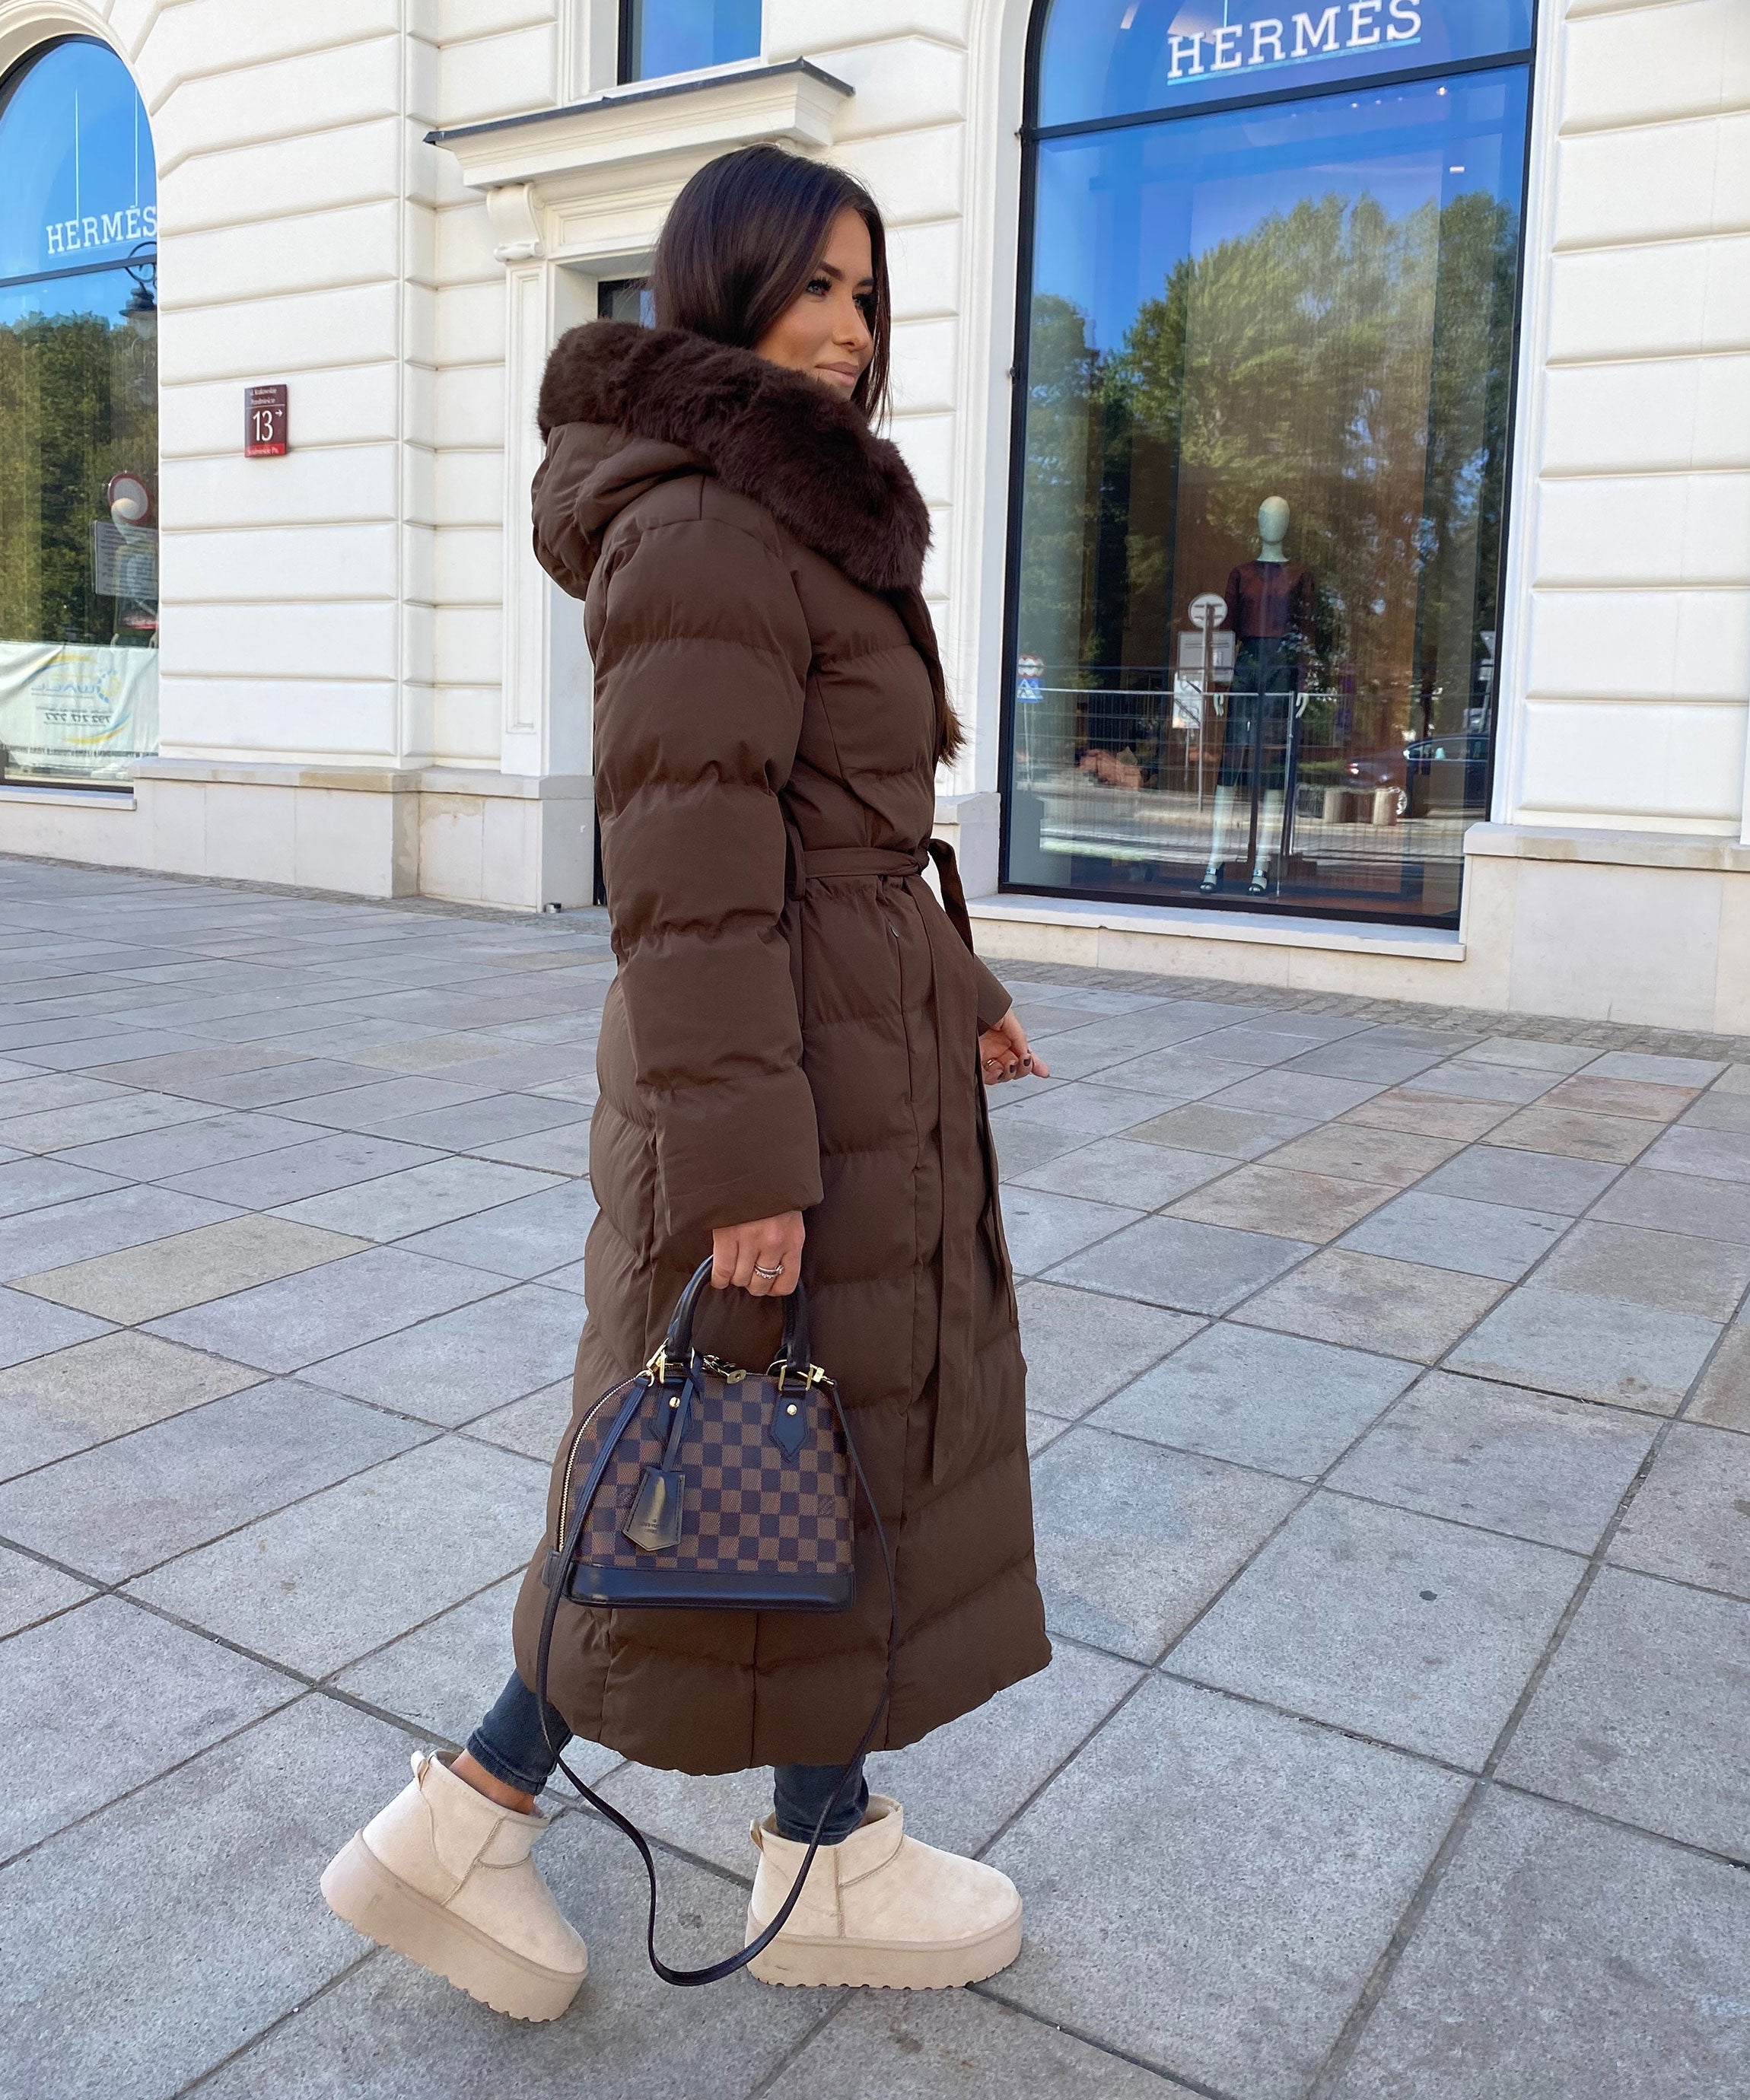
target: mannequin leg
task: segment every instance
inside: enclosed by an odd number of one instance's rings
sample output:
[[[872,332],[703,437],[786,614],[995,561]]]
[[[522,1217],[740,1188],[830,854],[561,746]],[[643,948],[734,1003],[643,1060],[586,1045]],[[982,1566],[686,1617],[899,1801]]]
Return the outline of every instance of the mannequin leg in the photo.
[[[1232,835],[1236,789],[1232,784],[1218,784],[1214,793],[1214,807],[1210,855],[1201,887],[1206,890],[1218,886]]]
[[[1253,868],[1248,888],[1254,896],[1267,891],[1271,864],[1279,859],[1285,818],[1287,748],[1293,696],[1289,686],[1287,666],[1280,644],[1273,644],[1261,667],[1258,720],[1257,760],[1263,785]]]
[[[1249,888],[1260,893],[1267,885],[1269,868],[1281,832],[1285,805],[1285,793],[1281,788],[1267,788],[1263,796],[1254,867]]]

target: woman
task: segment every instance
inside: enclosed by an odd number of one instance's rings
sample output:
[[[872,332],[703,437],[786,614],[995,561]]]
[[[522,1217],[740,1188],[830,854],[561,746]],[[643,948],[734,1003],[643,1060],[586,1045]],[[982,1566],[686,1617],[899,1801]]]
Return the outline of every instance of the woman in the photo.
[[[774,1353],[779,1299],[807,1278],[815,1357],[835,1374],[897,1562],[901,1635],[894,1689],[875,1747],[901,1748],[1049,1661],[1034,1567],[1016,1308],[981,1088],[1047,1067],[922,879],[937,766],[959,743],[919,586],[928,514],[897,451],[871,433],[886,390],[890,307],[879,214],[844,172],[761,146],[710,163],[685,188],[665,223],[654,267],[656,329],[598,322],[564,337],[550,358],[539,406],[547,451],[533,491],[536,553],[584,611],[595,674],[595,783],[618,973],[602,1016],[590,1171],[602,1211],[589,1235],[572,1418],[649,1358],[687,1276],[707,1253],[719,1292],[706,1345],[729,1361],[764,1365]],[[575,1732],[648,1765],[701,1775],[774,1766],[774,1811],[760,1824],[748,1937],[773,1917],[882,1692],[889,1608],[873,1533],[859,1528],[856,1606],[836,1614],[560,1608],[549,1681],[553,1741]],[[585,1952],[528,1857],[553,1758],[533,1684],[544,1537],[515,1611],[516,1674],[460,1757],[414,1758],[415,1781],[330,1865],[324,1890],[342,1917],[505,2011],[533,2018],[562,2012],[585,1971]],[[907,1838],[898,1803],[870,1794],[859,1771],[844,1790],[799,1905],[754,1970],[771,1982],[946,1987],[994,1974],[1019,1952],[1021,1904],[1005,1876]]]

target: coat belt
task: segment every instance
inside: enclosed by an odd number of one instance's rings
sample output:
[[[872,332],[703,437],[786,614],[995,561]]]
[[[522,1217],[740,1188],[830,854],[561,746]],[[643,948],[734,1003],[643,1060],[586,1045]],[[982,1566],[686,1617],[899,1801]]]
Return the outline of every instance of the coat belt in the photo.
[[[788,829],[790,895],[800,900],[809,880],[818,878],[870,876],[901,879],[915,900],[931,951],[937,1041],[939,1114],[942,1164],[943,1215],[936,1417],[932,1457],[932,1480],[938,1484],[949,1476],[969,1435],[974,1326],[976,1312],[976,1244],[985,1204],[995,1201],[996,1173],[984,1092],[977,1072],[977,1002],[975,980],[952,948],[953,935],[973,951],[971,925],[954,850],[946,841],[931,838],[919,851],[862,847],[804,848],[793,825]],[[928,860],[935,862],[941,890],[941,907],[922,879]],[[976,1156],[983,1167],[976,1185],[960,1163]]]

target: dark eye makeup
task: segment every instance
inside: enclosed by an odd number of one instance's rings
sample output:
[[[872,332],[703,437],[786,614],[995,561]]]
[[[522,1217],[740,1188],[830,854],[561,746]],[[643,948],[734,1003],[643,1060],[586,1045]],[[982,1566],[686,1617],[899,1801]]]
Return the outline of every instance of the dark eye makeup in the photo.
[[[875,293],[872,291],[854,294],[854,302],[867,324],[873,327],[875,316],[877,303]],[[804,291],[812,296],[826,297],[831,290],[831,280],[822,275],[817,275],[806,282]]]

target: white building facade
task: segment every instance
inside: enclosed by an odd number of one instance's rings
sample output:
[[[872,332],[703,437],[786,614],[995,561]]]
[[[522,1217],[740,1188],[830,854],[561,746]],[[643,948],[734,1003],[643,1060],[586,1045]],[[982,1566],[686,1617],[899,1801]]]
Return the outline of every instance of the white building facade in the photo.
[[[668,204],[704,160],[755,139],[833,158],[866,180],[888,218],[895,302],[893,426],[935,518],[927,586],[968,741],[939,799],[987,952],[1498,1008],[1750,1033],[1750,4],[1717,0],[1369,0],[1304,10],[1253,0],[0,0],[0,851],[385,897],[414,893],[530,910],[585,905],[594,893],[588,681],[578,613],[533,563],[526,522],[543,359],[566,326],[629,311]]]

